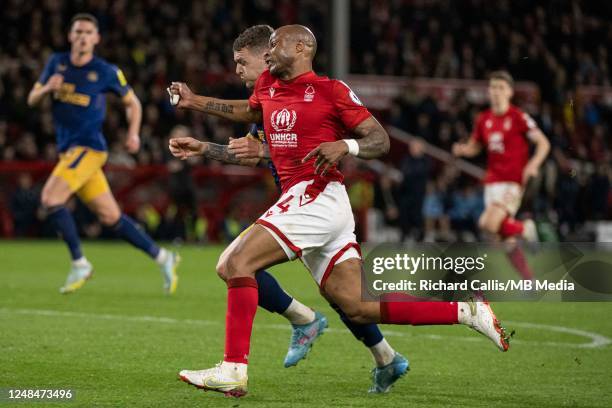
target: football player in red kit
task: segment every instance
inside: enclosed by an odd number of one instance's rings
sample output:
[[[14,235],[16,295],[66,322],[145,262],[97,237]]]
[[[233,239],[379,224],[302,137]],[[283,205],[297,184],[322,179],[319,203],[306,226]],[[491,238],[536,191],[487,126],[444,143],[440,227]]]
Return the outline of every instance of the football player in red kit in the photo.
[[[534,222],[529,219],[522,222],[514,218],[520,206],[525,184],[533,177],[537,176],[541,165],[549,153],[550,145],[546,137],[529,115],[510,103],[513,93],[513,79],[507,71],[496,71],[491,74],[488,88],[490,108],[480,113],[476,119],[471,138],[465,143],[458,143],[453,146],[453,154],[457,156],[472,157],[477,156],[484,147],[487,151],[487,168],[484,184],[485,209],[479,220],[479,227],[485,232],[496,235],[508,243],[507,249],[509,258],[514,267],[524,279],[533,279],[533,274],[526,261],[522,249],[516,245],[516,237],[522,237],[529,241],[537,241],[537,232]],[[530,143],[535,144],[535,153],[530,157]]]
[[[225,355],[222,362],[215,367],[203,370],[183,370],[178,374],[183,380],[200,388],[237,396],[246,395],[248,358],[252,327],[258,300],[257,282],[254,277],[256,270],[299,257],[320,287],[327,300],[337,305],[353,322],[421,325],[464,324],[485,335],[502,351],[509,349],[508,337],[486,301],[455,302],[409,301],[408,295],[394,294],[381,302],[361,300],[361,256],[354,232],[354,221],[342,175],[335,166],[348,153],[368,160],[387,154],[390,145],[388,134],[345,83],[315,74],[312,70],[312,61],[316,52],[317,42],[311,31],[304,26],[292,25],[278,28],[270,38],[270,49],[267,59],[269,70],[262,73],[249,100],[226,101],[184,92],[183,84],[172,83],[171,92],[180,96],[180,107],[198,110],[236,121],[263,123],[271,157],[280,177],[282,193],[277,203],[262,215],[226,261],[228,296],[226,323]],[[347,138],[351,133],[356,139]]]

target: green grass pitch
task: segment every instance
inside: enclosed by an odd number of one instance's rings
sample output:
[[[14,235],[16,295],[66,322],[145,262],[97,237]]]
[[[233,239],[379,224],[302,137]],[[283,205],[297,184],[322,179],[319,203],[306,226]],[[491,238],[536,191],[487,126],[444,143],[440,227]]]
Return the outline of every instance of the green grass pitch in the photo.
[[[83,248],[95,267],[94,277],[76,294],[65,296],[58,292],[67,272],[67,252],[61,242],[0,241],[0,388],[70,388],[76,391],[74,401],[53,403],[11,403],[0,402],[0,406],[115,407],[311,407],[315,406],[388,407],[422,406],[433,407],[515,407],[612,407],[612,318],[612,303],[502,303],[493,305],[503,324],[518,331],[509,353],[501,353],[485,339],[463,327],[383,327],[392,346],[410,359],[411,370],[387,395],[367,395],[373,363],[367,350],[346,331],[338,318],[321,297],[314,283],[299,261],[271,269],[284,288],[303,302],[329,316],[330,329],[315,345],[307,359],[294,368],[285,369],[282,365],[290,333],[288,322],[259,308],[254,328],[249,374],[249,395],[239,400],[224,398],[222,394],[202,392],[177,380],[177,372],[183,368],[198,369],[212,367],[223,355],[226,288],[213,271],[221,246],[183,247],[178,290],[174,297],[163,296],[161,277],[155,264],[127,244],[86,242]]]

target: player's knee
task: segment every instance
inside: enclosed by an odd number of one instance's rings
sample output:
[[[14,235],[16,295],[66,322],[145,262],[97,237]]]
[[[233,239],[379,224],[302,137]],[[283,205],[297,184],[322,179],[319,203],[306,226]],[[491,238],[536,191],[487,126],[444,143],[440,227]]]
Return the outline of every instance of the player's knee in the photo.
[[[121,217],[121,213],[118,209],[108,208],[98,209],[97,213],[98,219],[102,225],[107,226],[112,226],[116,225]]]
[[[249,262],[239,253],[235,253],[227,259],[224,263],[224,272],[225,280],[238,277],[254,276],[255,272],[249,264]]]
[[[226,281],[228,278],[227,273],[227,269],[225,259],[220,258],[216,266],[216,270],[217,274],[222,280]]]
[[[479,225],[480,230],[493,234],[497,233],[499,226],[495,224],[491,218],[483,215],[479,219],[478,225]]]
[[[66,203],[58,197],[51,193],[50,191],[43,189],[43,190],[41,194],[41,204],[43,208],[47,209],[63,205]]]

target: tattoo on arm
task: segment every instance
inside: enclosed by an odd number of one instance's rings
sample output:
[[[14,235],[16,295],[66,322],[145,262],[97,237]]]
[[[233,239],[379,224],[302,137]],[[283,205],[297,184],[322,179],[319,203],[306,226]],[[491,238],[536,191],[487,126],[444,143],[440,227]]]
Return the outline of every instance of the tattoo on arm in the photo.
[[[241,164],[241,160],[237,158],[234,154],[230,153],[228,149],[228,145],[218,145],[220,144],[209,143],[207,151],[203,154],[207,158],[231,164]]]
[[[209,101],[206,105],[206,109],[211,112],[220,112],[224,113],[233,114],[234,112],[234,106],[230,104],[214,102],[215,101]]]
[[[365,120],[354,129],[354,133],[360,137],[357,141],[359,145],[359,152],[358,157],[366,159],[371,159],[376,158],[388,153],[390,146],[389,136],[382,126],[373,116]]]

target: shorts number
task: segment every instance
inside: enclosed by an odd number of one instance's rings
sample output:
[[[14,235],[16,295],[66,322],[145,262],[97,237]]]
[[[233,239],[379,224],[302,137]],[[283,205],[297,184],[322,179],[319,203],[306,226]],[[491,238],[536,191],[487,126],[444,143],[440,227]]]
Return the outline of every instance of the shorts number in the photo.
[[[277,207],[280,208],[281,212],[279,213],[285,213],[289,210],[290,204],[287,203],[295,196],[292,195],[288,196],[288,197],[276,204]]]

